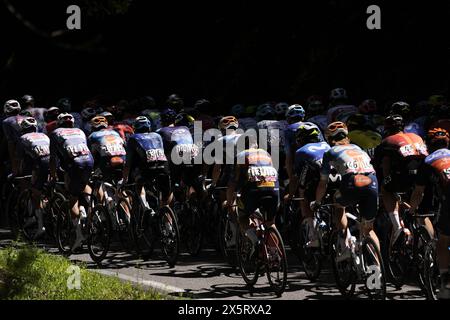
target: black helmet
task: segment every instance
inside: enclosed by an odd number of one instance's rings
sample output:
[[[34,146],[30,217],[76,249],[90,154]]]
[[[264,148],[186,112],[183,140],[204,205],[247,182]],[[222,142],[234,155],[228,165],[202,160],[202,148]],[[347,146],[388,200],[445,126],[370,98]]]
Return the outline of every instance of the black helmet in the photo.
[[[20,99],[22,100],[22,104],[26,106],[31,105],[33,105],[35,102],[35,100],[33,96],[29,95],[25,95]]]
[[[162,123],[167,124],[173,124],[177,116],[177,113],[172,109],[168,108],[164,110],[163,110],[160,115]]]
[[[411,108],[409,104],[403,101],[400,101],[393,103],[390,110],[390,114],[393,115],[399,115],[403,117],[403,118],[407,118],[410,116],[411,112]]]
[[[56,104],[56,108],[57,107],[63,112],[69,112],[71,111],[72,103],[70,99],[70,98],[65,97],[60,99],[59,99]]]
[[[297,144],[301,146],[305,145],[309,143],[317,142],[321,142],[322,141],[321,136],[321,132],[318,126],[313,123],[309,122],[304,122],[298,129],[296,133],[296,140]]]
[[[208,111],[211,107],[211,103],[209,100],[205,99],[200,99],[195,102],[194,107],[199,110],[199,112],[203,113]]]
[[[178,95],[176,94],[172,94],[168,97],[167,102],[168,106],[173,109],[177,110],[181,110],[184,106],[184,102],[182,98]]]
[[[404,121],[402,116],[397,114],[393,114],[395,115],[391,115],[386,118],[384,124],[384,128],[385,132],[389,132],[402,131],[404,128]]]

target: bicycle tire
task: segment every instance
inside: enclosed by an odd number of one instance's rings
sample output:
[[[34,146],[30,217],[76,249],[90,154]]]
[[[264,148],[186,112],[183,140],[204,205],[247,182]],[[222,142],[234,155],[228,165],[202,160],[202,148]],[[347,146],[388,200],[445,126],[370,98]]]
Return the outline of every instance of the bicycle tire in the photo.
[[[407,276],[409,269],[410,258],[407,252],[406,244],[402,243],[402,247],[398,250],[393,250],[390,244],[389,246],[388,253],[388,264],[387,262],[389,273],[390,281],[398,290],[402,288],[406,281]]]
[[[435,245],[435,241],[433,240],[428,243],[426,247],[424,259],[424,284],[426,289],[427,295],[427,300],[438,300],[438,291],[440,280],[440,274],[437,262],[437,255]]]
[[[426,277],[424,269],[425,267],[425,263],[424,259],[426,252],[426,247],[429,242],[431,238],[428,232],[424,226],[420,225],[418,229],[414,235],[414,246],[415,264],[417,267],[417,280],[420,287],[424,292],[427,296],[427,289],[425,285],[425,277]]]
[[[363,239],[362,248],[363,261],[365,265],[366,264],[363,268],[366,270],[375,264],[377,259],[379,264],[378,268],[380,275],[379,285],[376,286],[379,288],[373,288],[377,290],[377,294],[372,294],[371,288],[369,288],[369,279],[365,279],[365,287],[369,298],[376,300],[386,300],[386,274],[383,259],[379,250],[374,240],[370,237],[366,237]],[[373,256],[376,255],[376,257]]]
[[[260,265],[258,257],[259,252],[259,248],[256,248],[254,253],[252,257],[252,261],[250,261],[249,266],[244,266],[244,263],[248,261],[248,251],[252,245],[251,241],[241,232],[239,227],[239,231],[237,233],[237,237],[236,250],[238,266],[240,273],[246,284],[251,287],[255,285],[258,280],[259,276],[259,271]]]
[[[168,263],[170,267],[174,267],[178,259],[180,242],[179,230],[177,220],[175,215],[171,208],[167,206],[165,206],[160,209],[159,214],[159,218],[161,239],[161,245],[165,258]],[[170,228],[167,227],[170,226]]]
[[[75,229],[72,222],[70,211],[67,207],[68,202],[66,201],[64,204],[62,212],[59,213],[57,221],[56,235],[57,243],[58,248],[61,254],[65,256],[69,256],[72,252],[72,246],[74,242],[75,238]]]
[[[26,220],[25,222],[26,217],[25,213],[30,209],[30,204],[32,207],[31,200],[31,194],[30,190],[24,190],[17,198],[16,206],[14,208],[15,212],[14,214],[17,220],[17,226],[19,234],[25,238],[23,239],[30,243],[32,242],[37,231],[36,225],[33,233],[33,228],[25,228]],[[34,210],[31,206],[32,214],[34,217]],[[34,223],[35,226],[37,222]]]
[[[338,264],[336,260],[337,255],[337,251],[338,237],[337,231],[334,231],[330,237],[330,242],[329,246],[333,272],[336,282],[336,286],[343,297],[347,299],[351,298],[354,294],[356,286],[356,281],[357,277],[351,260],[346,260]],[[346,275],[346,277],[340,276],[342,275]]]
[[[222,212],[222,216],[219,221],[219,225],[218,240],[219,245],[221,254],[225,261],[232,266],[235,266],[237,263],[236,259],[237,255],[236,256],[237,240],[237,233],[235,230],[234,238],[235,236],[234,242],[235,244],[233,248],[227,246],[227,237],[229,236],[227,233],[227,228],[229,228],[231,222],[229,221],[226,213]],[[236,224],[236,231],[239,227]]]
[[[300,241],[298,249],[297,254],[302,264],[306,277],[311,281],[315,281],[320,275],[322,268],[322,259],[320,251],[321,245],[321,239],[319,238],[320,243],[319,248],[315,248],[311,249],[306,247],[306,231],[304,230],[302,224],[300,234]]]
[[[190,255],[194,257],[198,256],[201,252],[203,240],[203,222],[201,218],[201,209],[197,202],[198,201],[192,201],[186,217],[187,222],[185,225],[184,231],[186,234],[186,244],[187,250]]]
[[[88,232],[87,245],[89,254],[92,260],[98,264],[100,264],[106,257],[108,253],[112,236],[112,226],[110,213],[106,210],[104,206],[100,204],[96,204],[91,210],[90,216],[88,219],[88,225],[87,223]],[[99,250],[96,249],[98,243],[101,243],[101,249]],[[101,240],[97,242],[97,239]]]
[[[64,205],[66,202],[66,197],[62,194],[58,192],[54,192],[48,203],[48,207],[45,211],[45,224],[47,232],[57,243],[57,227],[58,215],[62,214]]]
[[[283,240],[280,233],[277,229],[273,227],[269,227],[265,232],[265,241],[264,245],[267,251],[272,251],[269,248],[269,243],[270,239],[276,239],[275,244],[276,245],[277,257],[276,265],[281,268],[281,279],[280,279],[278,270],[276,280],[271,276],[273,268],[272,262],[275,265],[274,261],[266,261],[266,275],[269,282],[270,286],[278,297],[282,295],[286,288],[287,282],[287,267],[288,269],[286,253]],[[272,252],[268,255],[272,256]]]
[[[117,214],[124,224],[123,229],[118,230],[118,234],[119,240],[123,248],[130,254],[134,248],[134,240],[132,231],[131,216],[132,208],[124,198],[119,198],[115,207],[116,208]],[[126,210],[129,210],[127,215]]]

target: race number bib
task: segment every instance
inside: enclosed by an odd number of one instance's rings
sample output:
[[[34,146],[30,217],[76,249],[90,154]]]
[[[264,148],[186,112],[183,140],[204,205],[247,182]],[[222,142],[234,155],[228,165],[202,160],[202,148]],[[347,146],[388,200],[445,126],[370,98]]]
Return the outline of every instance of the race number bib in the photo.
[[[188,156],[189,154],[191,158],[193,158],[197,157],[199,153],[199,149],[197,145],[193,144],[182,144],[175,146],[175,151],[182,157],[187,154]]]
[[[427,155],[426,146],[420,143],[416,143],[414,144],[410,144],[400,147],[399,151],[402,156],[405,157],[419,155]]]
[[[85,144],[78,144],[76,145],[70,145],[66,146],[66,150],[68,153],[70,157],[75,158],[80,156],[84,156],[90,154],[90,151],[87,145]]]
[[[248,173],[249,181],[252,182],[276,182],[278,174],[275,168],[271,167],[251,167],[248,169]]]
[[[373,171],[373,168],[370,162],[370,158],[362,156],[363,157],[359,156],[354,158],[353,161],[349,162],[346,163],[346,167],[350,172],[357,173]]]
[[[167,161],[167,159],[166,157],[163,149],[151,149],[146,151],[147,158],[147,162],[166,161]]]
[[[42,145],[38,146],[34,146],[32,150],[32,153],[38,157],[44,157],[49,155],[50,154],[50,150],[48,145]]]
[[[102,146],[102,149],[105,155],[108,156],[122,156],[126,154],[126,152],[122,144],[110,144]]]

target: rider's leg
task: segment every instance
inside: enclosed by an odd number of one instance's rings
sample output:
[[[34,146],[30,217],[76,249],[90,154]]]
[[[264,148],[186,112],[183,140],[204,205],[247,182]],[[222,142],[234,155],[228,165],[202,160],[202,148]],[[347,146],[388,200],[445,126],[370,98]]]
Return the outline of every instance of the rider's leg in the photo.
[[[402,228],[401,226],[399,214],[399,206],[398,202],[393,193],[389,191],[383,186],[381,188],[382,198],[385,209],[388,214],[392,224],[392,235],[391,240],[393,244],[399,235]]]
[[[362,219],[361,226],[361,232],[362,232],[364,236],[368,236],[369,237],[374,241],[379,251],[380,249],[380,243],[378,238],[373,228],[373,226],[374,220],[368,220]]]

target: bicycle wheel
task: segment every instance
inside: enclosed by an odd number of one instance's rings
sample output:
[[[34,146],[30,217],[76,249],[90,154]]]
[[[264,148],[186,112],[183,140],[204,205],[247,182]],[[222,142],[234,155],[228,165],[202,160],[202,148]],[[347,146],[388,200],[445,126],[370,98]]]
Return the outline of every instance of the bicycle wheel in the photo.
[[[119,198],[115,207],[117,216],[118,216],[120,223],[118,233],[119,239],[123,247],[127,252],[131,253],[134,246],[134,241],[131,224],[131,208],[127,201],[123,198]]]
[[[201,210],[198,205],[197,201],[191,201],[191,204],[186,217],[185,218],[185,222],[186,220],[184,231],[186,234],[186,243],[187,249],[191,256],[198,256],[200,252],[202,247],[203,235],[203,222],[201,218]]]
[[[62,211],[58,213],[57,223],[56,230],[56,235],[57,245],[60,253],[66,256],[70,255],[72,252],[71,248],[76,238],[75,232],[75,228],[72,221],[70,211],[67,207],[67,202],[63,202]]]
[[[259,248],[255,248],[254,252],[252,252],[253,245],[250,239],[246,236],[239,230],[237,233],[237,251],[236,249],[237,256],[237,260],[240,273],[247,285],[252,286],[257,282],[259,275],[259,270],[260,264],[258,260],[258,252]]]
[[[386,275],[383,260],[380,252],[373,239],[369,237],[365,237],[362,244],[362,252],[361,250],[362,257],[361,261],[363,269],[365,272],[365,285],[368,295],[371,299],[382,300],[386,299]]]
[[[179,247],[180,241],[178,225],[175,215],[168,205],[160,209],[159,215],[160,219],[159,219],[161,239],[162,250],[164,254],[165,258],[171,268],[176,264],[178,258],[179,252]]]
[[[337,261],[339,250],[339,239],[337,231],[334,231],[330,237],[330,244],[329,246],[333,272],[335,277],[337,287],[341,294],[346,298],[352,297],[355,291],[357,275],[353,267],[353,262],[350,258],[339,262]]]
[[[154,249],[154,245],[157,238],[154,229],[153,225],[154,217],[151,216],[149,211],[144,211],[138,204],[138,208],[133,209],[133,213],[131,218],[133,229],[133,236],[138,254],[140,254],[144,260],[149,259],[152,254]]]
[[[425,247],[424,255],[423,259],[424,263],[424,275],[423,279],[427,294],[427,300],[438,300],[437,293],[438,295],[438,290],[440,282],[440,275],[438,266],[437,262],[436,251],[435,245],[436,245],[434,240],[429,241]]]
[[[14,239],[18,240],[17,239],[20,231],[19,222],[17,215],[17,210],[15,210],[17,203],[18,199],[18,195],[15,189],[8,196],[6,207],[7,219],[8,225],[13,235]]]
[[[287,260],[283,240],[279,232],[276,228],[269,227],[265,234],[265,241],[264,246],[266,249],[267,256],[266,257],[266,272],[267,278],[271,287],[274,291],[277,296],[281,296],[285,290],[287,282]]]
[[[58,216],[63,213],[63,207],[66,202],[66,199],[64,195],[56,191],[52,196],[47,205],[45,212],[45,225],[48,236],[49,234],[57,242],[57,230]]]
[[[321,272],[322,266],[322,259],[320,251],[320,244],[318,248],[309,248],[306,246],[307,242],[307,235],[308,229],[307,231],[306,225],[302,224],[300,232],[300,238],[298,250],[297,254],[303,266],[305,273],[307,277],[310,281],[315,281],[319,276]]]
[[[103,205],[97,204],[92,209],[88,222],[87,226],[88,230],[88,237],[87,241],[88,251],[90,256],[92,260],[98,264],[100,264],[106,256],[108,252],[112,235],[112,228],[111,217],[110,215]]]
[[[237,233],[238,235],[237,229],[239,228],[235,222],[235,230],[233,234],[232,227],[231,225],[233,222],[229,220],[227,214],[221,211],[222,216],[219,221],[218,241],[221,253],[223,257],[230,265],[235,266],[236,264],[236,255]]]
[[[417,268],[417,276],[419,285],[426,295],[427,291],[425,284],[425,263],[424,259],[426,252],[425,253],[428,242],[431,240],[429,234],[424,226],[420,226],[414,235],[414,248],[415,256],[414,258],[416,263],[415,264]]]
[[[411,261],[410,255],[411,255],[410,251],[407,247],[406,243],[400,239],[397,242],[397,247],[393,249],[391,245],[388,253],[388,268],[391,282],[399,290],[405,283],[408,272],[408,267]],[[399,236],[402,237],[402,235]]]

